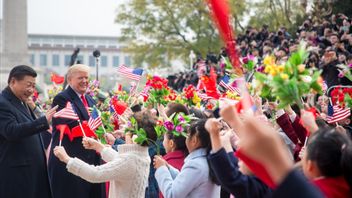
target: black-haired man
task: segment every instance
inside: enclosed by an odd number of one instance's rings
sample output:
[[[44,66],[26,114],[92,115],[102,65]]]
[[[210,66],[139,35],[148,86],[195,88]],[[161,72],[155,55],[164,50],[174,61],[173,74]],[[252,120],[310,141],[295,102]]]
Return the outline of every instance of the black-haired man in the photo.
[[[42,139],[40,133],[49,129],[49,123],[57,107],[48,110],[45,115],[37,119],[32,111],[27,104],[28,98],[32,96],[35,86],[37,73],[30,66],[21,65],[13,68],[10,72],[8,80],[8,85],[2,92],[0,96],[0,187],[0,197],[8,198],[20,198],[24,197],[29,198],[51,197],[51,189],[49,183],[45,154]]]

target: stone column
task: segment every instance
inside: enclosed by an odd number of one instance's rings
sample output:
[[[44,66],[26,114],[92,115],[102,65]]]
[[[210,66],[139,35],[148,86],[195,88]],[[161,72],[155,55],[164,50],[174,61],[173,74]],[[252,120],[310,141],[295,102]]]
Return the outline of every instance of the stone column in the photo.
[[[3,15],[1,35],[0,37],[2,40],[1,45],[2,51],[0,51],[0,89],[4,88],[7,84],[7,80],[9,72],[14,66],[22,64],[30,65],[29,60],[27,36],[27,0],[3,0]]]

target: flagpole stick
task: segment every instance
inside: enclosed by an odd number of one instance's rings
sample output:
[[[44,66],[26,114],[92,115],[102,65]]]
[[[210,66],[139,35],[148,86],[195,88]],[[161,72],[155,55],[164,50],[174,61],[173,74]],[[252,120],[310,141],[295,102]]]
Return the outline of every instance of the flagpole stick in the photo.
[[[141,81],[138,81],[135,89],[135,92],[137,92],[140,82]],[[127,100],[127,103],[129,101],[132,95],[131,91]]]
[[[62,144],[62,140],[59,141],[59,146],[63,145]]]
[[[137,98],[136,97],[130,105],[129,108],[131,108],[134,104],[136,102]]]
[[[81,124],[81,122],[82,121],[78,120],[79,125],[81,129],[84,136],[85,138],[86,136],[86,135],[83,128]]]
[[[119,115],[119,117],[123,122],[127,123],[127,120],[122,117],[124,116]]]
[[[304,143],[304,147],[306,147],[308,139],[308,137],[307,135]]]
[[[251,78],[253,77],[255,72],[253,72],[255,71],[251,72],[246,81],[246,82],[250,82]]]
[[[107,133],[105,129],[104,124],[102,122],[102,127],[105,135]]]

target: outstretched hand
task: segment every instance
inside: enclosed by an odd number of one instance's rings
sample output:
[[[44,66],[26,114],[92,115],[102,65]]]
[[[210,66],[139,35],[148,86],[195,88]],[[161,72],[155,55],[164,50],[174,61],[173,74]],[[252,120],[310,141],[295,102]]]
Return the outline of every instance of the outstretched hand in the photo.
[[[101,144],[101,143],[96,140],[92,138],[86,137],[85,136],[82,140],[83,147],[86,149],[89,149],[94,150],[100,153],[103,149],[104,147],[105,146]]]
[[[275,129],[271,127],[267,124],[261,121],[254,117],[245,116],[244,123],[242,129],[241,135],[238,146],[240,150],[249,157],[263,164],[275,182],[275,183],[279,184],[293,167],[293,163],[289,156],[289,154],[278,134]]]
[[[50,125],[53,115],[55,114],[58,107],[58,105],[54,106],[56,107],[53,107],[50,109],[46,111],[45,116],[47,120],[47,121]]]
[[[60,146],[56,146],[54,149],[54,155],[61,161],[67,164],[68,162],[71,158],[70,155],[69,157],[64,148],[65,147]]]

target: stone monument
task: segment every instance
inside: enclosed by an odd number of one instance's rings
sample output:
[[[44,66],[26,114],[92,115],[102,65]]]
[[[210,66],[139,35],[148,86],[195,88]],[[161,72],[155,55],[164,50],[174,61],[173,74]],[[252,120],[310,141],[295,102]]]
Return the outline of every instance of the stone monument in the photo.
[[[7,80],[9,72],[14,66],[22,64],[30,65],[29,60],[27,36],[27,0],[3,0],[3,16],[0,33],[1,44],[0,49],[0,88],[3,89],[7,84]]]

